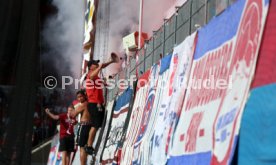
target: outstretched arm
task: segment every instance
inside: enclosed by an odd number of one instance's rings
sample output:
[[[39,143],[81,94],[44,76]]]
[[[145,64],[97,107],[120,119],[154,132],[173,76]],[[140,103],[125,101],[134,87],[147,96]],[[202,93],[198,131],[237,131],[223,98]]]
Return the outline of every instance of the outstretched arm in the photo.
[[[89,74],[89,77],[92,81],[94,78],[94,77],[98,75],[100,70],[102,69],[102,64],[100,64],[96,69]]]
[[[52,114],[48,108],[46,108],[45,111],[47,115],[51,118],[55,120],[58,120],[59,118],[59,116],[57,115]]]
[[[113,63],[115,63],[119,62],[119,60],[118,55],[113,52],[111,54],[111,61],[110,61],[106,63],[104,63],[102,64],[102,68],[104,68]]]
[[[115,62],[113,61],[109,61],[111,62],[104,63],[102,64],[102,68],[105,68],[109,65]]]
[[[110,65],[110,64],[119,62],[119,59],[117,54],[113,53],[111,53],[111,60],[109,62],[100,64],[97,68],[97,69],[92,72],[91,73],[89,76],[89,77],[92,81],[94,77],[99,74],[99,71],[103,68],[105,68]]]

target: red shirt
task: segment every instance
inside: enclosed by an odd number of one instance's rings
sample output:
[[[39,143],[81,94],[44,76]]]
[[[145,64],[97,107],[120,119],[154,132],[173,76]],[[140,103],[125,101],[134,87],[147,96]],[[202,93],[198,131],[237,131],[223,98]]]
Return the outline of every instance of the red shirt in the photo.
[[[86,91],[88,99],[88,102],[91,103],[100,103],[100,104],[104,103],[103,91],[104,85],[103,81],[99,76],[95,76],[93,80],[90,79],[89,76],[87,76],[86,81]]]
[[[73,130],[74,126],[76,123],[76,119],[71,117],[68,117],[67,114],[68,113],[64,113],[59,115],[60,125],[60,139],[64,138],[62,137],[70,136],[74,136],[74,132]]]

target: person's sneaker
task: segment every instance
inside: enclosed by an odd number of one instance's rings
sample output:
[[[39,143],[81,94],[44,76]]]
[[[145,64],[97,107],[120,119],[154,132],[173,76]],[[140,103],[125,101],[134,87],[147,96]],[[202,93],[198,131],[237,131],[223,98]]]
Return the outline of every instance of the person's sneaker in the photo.
[[[95,153],[95,151],[93,147],[91,146],[87,146],[87,144],[84,148],[85,152],[89,155],[94,155]]]

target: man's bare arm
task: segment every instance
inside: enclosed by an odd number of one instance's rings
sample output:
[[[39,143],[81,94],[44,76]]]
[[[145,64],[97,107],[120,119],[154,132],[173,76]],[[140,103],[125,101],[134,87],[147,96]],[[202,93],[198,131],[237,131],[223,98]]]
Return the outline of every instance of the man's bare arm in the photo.
[[[59,118],[59,116],[57,115],[52,114],[48,108],[46,108],[45,111],[47,115],[51,118],[55,120],[58,120]]]

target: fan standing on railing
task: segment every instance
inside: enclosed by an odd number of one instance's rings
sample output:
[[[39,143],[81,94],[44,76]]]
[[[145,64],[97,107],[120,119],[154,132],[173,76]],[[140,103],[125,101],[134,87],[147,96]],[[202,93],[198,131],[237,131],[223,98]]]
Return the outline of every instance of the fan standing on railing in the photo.
[[[110,65],[110,64],[119,62],[119,58],[118,57],[115,53],[111,53],[111,59],[109,62],[105,63],[99,64],[100,60],[90,60],[88,63],[88,73],[86,77],[86,91],[88,99],[88,110],[90,115],[91,121],[91,127],[87,144],[87,146],[85,146],[85,151],[90,155],[94,155],[95,151],[93,147],[92,147],[95,137],[97,130],[101,127],[104,117],[104,109],[105,111],[104,102],[104,98],[103,94],[104,82],[99,76],[100,71],[104,68]]]

